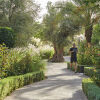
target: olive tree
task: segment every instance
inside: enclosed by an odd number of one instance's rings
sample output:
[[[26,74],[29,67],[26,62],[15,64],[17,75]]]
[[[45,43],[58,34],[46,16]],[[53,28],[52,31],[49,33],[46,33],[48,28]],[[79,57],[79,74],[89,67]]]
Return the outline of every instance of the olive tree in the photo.
[[[74,34],[75,34],[79,31],[80,27],[79,23],[76,21],[78,21],[75,15],[75,18],[74,15],[73,11],[75,8],[75,7],[72,3],[68,2],[57,2],[54,6],[50,1],[47,6],[48,12],[45,16],[43,21],[44,29],[42,33],[42,34],[44,37],[46,41],[50,41],[53,45],[55,53],[54,54],[52,59],[50,60],[56,62],[60,62],[64,61],[63,55],[64,47],[65,46],[67,42],[67,38],[70,36],[74,36]],[[59,5],[63,5],[65,7],[59,7]]]

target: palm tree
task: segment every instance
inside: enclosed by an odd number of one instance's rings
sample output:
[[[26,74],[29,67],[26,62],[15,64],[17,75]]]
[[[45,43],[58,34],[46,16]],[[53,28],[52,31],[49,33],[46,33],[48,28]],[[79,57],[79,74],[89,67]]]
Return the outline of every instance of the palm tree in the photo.
[[[79,21],[83,24],[81,25],[84,25],[85,29],[85,34],[86,40],[88,44],[91,44],[91,40],[93,32],[93,25],[99,21],[100,17],[100,9],[99,0],[73,0],[74,3],[77,7],[77,9],[75,9],[75,13],[81,18],[81,21]]]

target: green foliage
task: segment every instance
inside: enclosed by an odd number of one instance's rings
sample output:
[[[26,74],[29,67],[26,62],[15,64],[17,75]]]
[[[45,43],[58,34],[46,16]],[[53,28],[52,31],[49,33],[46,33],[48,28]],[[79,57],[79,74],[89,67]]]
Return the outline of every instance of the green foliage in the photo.
[[[32,35],[36,32],[37,29],[35,28],[36,26],[36,19],[38,16],[39,9],[39,5],[34,2],[36,1],[32,0],[0,0],[0,26],[5,27],[5,26],[10,27],[13,29],[16,35],[16,39],[15,37],[16,43],[15,41],[17,47],[18,46],[25,46],[28,42],[28,41]]]
[[[99,47],[93,46],[92,45],[89,49],[86,45],[86,43],[82,42],[80,45],[79,51],[78,54],[78,64],[82,65],[86,65],[89,66],[87,65],[98,67],[96,68],[100,68],[100,58],[99,51],[100,53]]]
[[[100,69],[96,69],[95,67],[85,67],[84,71],[85,75],[86,75],[92,78],[95,82],[96,83],[100,86]]]
[[[44,68],[45,64],[43,60],[42,62],[42,60],[39,54],[38,54],[34,52],[34,55],[31,50],[27,49],[22,50],[21,48],[21,50],[17,49],[19,50],[15,49],[9,50],[5,47],[1,45],[0,58],[0,67],[1,67],[0,71],[1,75],[0,73],[0,78],[3,78],[9,76],[14,76],[24,74],[31,72],[39,71],[44,70],[45,70],[45,66]],[[3,52],[3,56],[2,54]]]
[[[65,47],[68,42],[68,37],[72,37],[80,30],[79,23],[76,23],[77,18],[76,18],[75,14],[72,13],[72,12],[75,7],[73,4],[74,3],[69,2],[71,3],[67,2],[58,2],[54,4],[53,4],[50,2],[48,2],[47,7],[48,13],[44,16],[43,23],[43,30],[41,32],[42,38],[46,41],[51,42],[54,48],[54,52],[55,50],[53,58],[50,60],[53,62],[63,62],[64,60],[63,55],[64,47],[64,45]],[[64,5],[64,7],[59,7],[60,5]]]
[[[93,56],[93,60],[94,66],[97,66],[95,67],[100,69],[100,55],[96,54]]]
[[[28,73],[23,75],[10,77],[0,80],[0,100],[2,100],[8,95],[16,89],[17,89],[26,85],[39,81],[44,79],[45,77],[44,72],[42,71],[37,71],[39,72]]]
[[[11,76],[23,74],[30,72],[41,71],[39,70],[44,70],[45,68],[44,69],[45,64],[42,60],[39,54],[32,55],[32,53],[30,52],[19,52],[18,54],[17,51],[13,51],[15,52],[12,51],[10,51],[14,53],[13,54],[17,53],[16,54],[17,55],[12,55],[12,57],[10,57],[9,62],[10,66],[9,64],[9,69],[7,70],[8,72],[8,76]]]
[[[100,100],[100,87],[98,87],[95,83],[95,82],[88,78],[89,79],[83,79],[82,82],[82,86],[83,90],[86,95],[88,99],[89,100]]]
[[[7,75],[6,71],[8,67],[8,56],[7,58],[8,54],[8,49],[5,45],[5,44],[1,45],[0,46],[0,78],[6,77]]]
[[[52,50],[41,50],[40,53],[40,57],[41,55],[42,59],[48,59],[52,58],[52,57],[54,53],[54,51]]]
[[[72,14],[72,12],[75,7],[72,3],[67,2],[61,3],[63,2],[59,2],[54,5],[53,4],[49,2],[47,6],[48,10],[48,14],[46,14],[46,16],[44,18],[44,36],[45,40],[52,42],[53,44],[55,43],[58,47],[65,46],[67,41],[68,36],[72,36],[79,31],[80,27],[79,29],[79,23],[76,23],[76,18],[74,14]],[[58,8],[55,7],[59,7],[59,5],[64,5],[65,7],[64,9],[63,7],[58,9]],[[74,16],[73,18],[71,17]],[[67,15],[69,16],[66,16]]]
[[[94,72],[93,80],[95,81],[98,86],[100,86],[100,69],[95,69]]]
[[[95,45],[100,45],[99,42],[100,44],[100,24],[98,24],[94,26],[92,39],[92,43]]]
[[[91,43],[92,36],[93,32],[93,25],[99,22],[100,18],[100,12],[99,14],[100,9],[99,0],[73,0],[74,3],[77,7],[78,8],[74,10],[77,10],[75,12],[80,20],[80,22],[85,28],[85,35],[87,42],[87,43]],[[95,17],[92,16],[96,15],[95,16]]]
[[[95,46],[94,49],[94,53],[92,59],[93,63],[95,67],[100,69],[100,50],[99,46]]]
[[[15,36],[14,32],[11,28],[7,27],[0,27],[0,44],[5,43],[7,47],[11,47],[10,48],[14,46],[15,40]]]
[[[94,76],[94,72],[95,68],[93,67],[85,67],[84,70],[84,74],[90,77],[93,77]]]
[[[77,55],[78,59],[78,64],[83,65],[93,65],[93,60],[92,62],[93,52],[94,54],[93,50],[95,50],[91,47],[92,48],[88,48],[85,42],[81,42],[80,45],[80,47],[78,49],[78,57]]]

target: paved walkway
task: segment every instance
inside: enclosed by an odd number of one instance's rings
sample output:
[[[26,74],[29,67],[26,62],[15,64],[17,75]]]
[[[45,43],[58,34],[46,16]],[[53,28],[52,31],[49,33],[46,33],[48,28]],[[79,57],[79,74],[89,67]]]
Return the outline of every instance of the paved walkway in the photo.
[[[87,100],[83,92],[82,91],[81,83],[82,79],[82,78],[86,77],[84,75],[77,73],[76,75],[74,72],[67,70],[67,64],[65,63],[48,63],[47,68],[48,69],[46,74],[48,77],[48,79],[29,85],[17,90],[11,94],[11,95],[4,99],[7,100]]]

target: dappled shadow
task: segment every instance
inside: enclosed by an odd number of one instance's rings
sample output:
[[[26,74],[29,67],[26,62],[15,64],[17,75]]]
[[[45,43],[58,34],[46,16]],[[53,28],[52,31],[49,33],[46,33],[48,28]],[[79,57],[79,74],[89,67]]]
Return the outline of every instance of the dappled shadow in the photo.
[[[25,93],[27,93],[32,91],[36,92],[34,91],[39,90],[43,89],[42,93],[41,91],[40,94],[37,95],[43,95],[47,93],[50,94],[48,93],[58,88],[60,88],[64,86],[64,88],[68,89],[66,88],[69,87],[71,88],[69,89],[77,88],[77,84],[80,84],[78,82],[81,80],[75,79],[73,80],[48,80],[44,82],[46,83],[42,82],[39,84],[34,85],[36,84],[32,85],[30,85],[20,90],[16,91],[16,95],[14,97],[18,99],[19,100],[32,100],[30,99],[25,99],[22,95]],[[75,81],[77,82],[74,82]]]
[[[86,96],[84,95],[83,91],[79,90],[75,92],[72,96],[72,98],[68,98],[64,100],[87,100]]]
[[[73,92],[72,98],[67,98],[67,93],[64,94],[66,98],[63,99],[63,96],[61,100],[79,100],[77,99],[73,99],[76,98],[77,98],[77,96],[80,98],[82,97],[78,96],[78,95],[82,95],[81,83],[82,79],[84,76],[77,73],[76,75],[74,72],[73,72],[69,70],[67,70],[67,66],[66,68],[65,64],[61,66],[58,65],[60,64],[55,64],[57,65],[50,63],[48,63],[48,66],[47,66],[49,70],[48,79],[44,80],[40,82],[35,83],[24,87],[12,93],[14,99],[11,99],[8,100],[13,100],[15,99],[16,100],[48,100],[46,99],[36,99],[35,97],[39,98],[38,97],[38,96],[43,97],[41,96],[45,97],[46,96],[51,98],[52,96],[53,95],[49,93],[54,93],[55,91],[57,92],[58,90],[61,95],[61,93],[65,91],[66,93],[66,89],[68,92],[69,90]],[[78,99],[80,100],[84,100],[86,99]],[[62,91],[59,91],[61,88]],[[55,68],[52,70],[50,69]],[[57,95],[56,93],[55,95]],[[47,99],[49,100],[49,98]],[[5,99],[7,100],[9,99],[7,99]],[[80,91],[77,91],[78,90]]]
[[[63,88],[67,89],[67,87],[73,90],[74,89],[80,86],[81,86],[81,79],[71,79],[65,80],[60,78],[60,80],[58,77],[66,76],[66,74],[58,74],[60,75],[55,75],[49,76],[51,77],[46,80],[41,81],[43,82],[36,83],[33,85],[29,85],[20,90],[16,91],[16,95],[14,97],[18,99],[19,100],[35,100],[33,99],[25,99],[22,95],[29,92],[34,91],[34,92],[38,90],[42,90],[41,89],[43,90],[37,95],[41,95],[48,94],[52,91],[53,91],[58,88],[65,87]]]
[[[84,73],[76,73],[73,71],[69,69],[65,68],[61,70],[68,76],[77,75],[77,76],[83,78],[88,76],[84,75]],[[66,74],[66,72],[67,72],[67,73]]]

